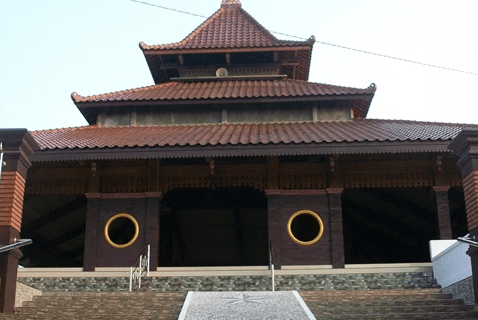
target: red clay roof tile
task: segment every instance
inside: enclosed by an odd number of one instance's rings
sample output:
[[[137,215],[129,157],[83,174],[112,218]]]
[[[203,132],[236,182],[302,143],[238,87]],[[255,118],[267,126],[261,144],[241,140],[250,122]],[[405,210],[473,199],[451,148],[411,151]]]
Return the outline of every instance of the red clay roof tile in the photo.
[[[298,97],[329,96],[340,96],[367,95],[375,93],[376,89],[374,84],[364,89],[353,88],[295,80],[235,80],[231,81],[186,82],[171,82],[159,84],[151,86],[121,91],[98,95],[84,97],[76,93],[72,93],[72,98],[75,103],[110,101],[108,102],[131,101],[165,101],[226,99],[275,98]]]
[[[353,121],[308,122],[292,123],[239,123],[191,125],[147,126],[105,127],[91,126],[30,132],[42,150],[69,149],[80,149],[144,147],[208,146],[233,145],[303,144],[342,143],[348,142],[409,141],[444,141],[453,139],[464,127],[478,127],[477,125],[469,125],[423,122],[391,120],[381,120],[364,119]]]
[[[279,40],[274,36],[243,9],[239,1],[227,1],[222,3],[221,7],[210,17],[183,40],[179,42],[175,43],[159,45],[148,45],[140,42],[140,46],[143,51],[158,50],[187,50],[196,49],[253,48],[299,46],[312,46],[314,41],[313,38],[306,41],[289,41]]]

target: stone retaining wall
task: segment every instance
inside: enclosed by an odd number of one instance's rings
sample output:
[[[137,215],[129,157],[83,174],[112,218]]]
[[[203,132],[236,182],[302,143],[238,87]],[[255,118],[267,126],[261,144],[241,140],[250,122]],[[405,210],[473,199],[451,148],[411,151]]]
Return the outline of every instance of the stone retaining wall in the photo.
[[[466,305],[475,305],[475,299],[473,289],[473,277],[469,277],[465,279],[447,287],[442,289],[442,293],[448,293],[452,294],[454,299],[463,299]]]
[[[15,307],[20,307],[24,301],[30,301],[32,300],[34,296],[43,294],[42,293],[42,291],[33,288],[21,283],[17,282],[16,291],[15,303]]]
[[[390,289],[439,288],[431,272],[417,272],[415,273],[336,274],[312,275],[293,275],[275,276],[275,290],[357,290]],[[219,276],[213,277],[154,277],[146,278],[142,283],[142,290],[146,291],[167,292],[205,291],[258,291],[271,290],[271,276]],[[19,278],[17,281],[44,292],[60,292],[91,291],[101,292],[124,291],[129,291],[129,277],[98,277],[94,278]]]

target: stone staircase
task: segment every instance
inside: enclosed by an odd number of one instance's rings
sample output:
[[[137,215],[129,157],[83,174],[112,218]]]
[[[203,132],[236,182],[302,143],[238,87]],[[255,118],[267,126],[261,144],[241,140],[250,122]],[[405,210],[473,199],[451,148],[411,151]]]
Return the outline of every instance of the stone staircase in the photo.
[[[303,291],[299,293],[311,311],[317,319],[457,319],[478,319],[478,315],[473,306],[464,305],[462,300],[452,299],[451,294],[442,294],[439,289],[403,289],[401,290],[363,290],[351,291],[347,290],[325,291]],[[0,320],[17,320],[80,319],[169,320],[177,320],[185,297],[184,293],[158,292],[136,292],[132,293],[102,292],[96,293],[88,292],[62,293],[45,293],[40,296],[36,296],[33,301],[24,302],[23,307],[17,309],[15,315],[0,314]]]
[[[185,297],[184,293],[158,293],[150,292],[116,293],[111,292],[105,293],[82,293],[44,293],[43,295],[34,297],[33,301],[24,302],[22,307],[17,309],[15,315],[0,314],[0,319],[17,320],[45,320],[68,319],[74,320],[78,319],[145,320],[174,320],[178,319]]]
[[[22,277],[19,281],[29,286],[43,291],[43,295],[34,297],[33,301],[24,303],[22,308],[17,308],[15,315],[0,314],[0,320],[7,319],[27,320],[42,319],[145,319],[151,320],[177,319],[184,301],[187,291],[271,291],[270,276],[262,275],[196,276],[153,276],[144,281],[140,292],[128,293],[128,277],[85,277],[82,273],[80,277]],[[442,294],[430,271],[422,272],[305,274],[291,274],[277,276],[275,280],[276,290],[297,290],[317,319],[478,319],[478,315],[473,306],[466,306],[462,300],[452,299],[451,294]]]
[[[478,319],[478,313],[473,306],[465,305],[462,300],[453,299],[451,294],[442,294],[439,289],[412,289],[410,290],[380,290],[358,291],[305,291],[299,292],[304,301],[317,319],[393,319]]]

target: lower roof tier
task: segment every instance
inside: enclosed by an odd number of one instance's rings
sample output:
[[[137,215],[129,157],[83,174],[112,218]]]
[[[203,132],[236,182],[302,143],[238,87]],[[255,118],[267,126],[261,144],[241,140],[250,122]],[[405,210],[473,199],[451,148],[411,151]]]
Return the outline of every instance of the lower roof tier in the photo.
[[[465,128],[478,128],[478,125],[473,125],[391,120],[363,119],[352,121],[301,122],[248,124],[236,123],[192,125],[102,127],[94,125],[89,126],[31,132],[33,137],[40,147],[40,151],[34,154],[33,161],[139,158],[187,158],[209,156],[240,156],[330,154],[379,153],[412,152],[448,152],[447,145]]]

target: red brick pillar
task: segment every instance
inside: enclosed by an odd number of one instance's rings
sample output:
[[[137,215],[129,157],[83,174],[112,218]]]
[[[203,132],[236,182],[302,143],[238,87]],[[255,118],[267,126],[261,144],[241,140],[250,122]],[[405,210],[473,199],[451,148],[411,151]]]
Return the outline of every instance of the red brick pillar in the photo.
[[[465,129],[457,136],[449,146],[449,147],[459,158],[457,164],[461,170],[463,181],[466,208],[467,214],[468,228],[470,236],[474,236],[478,239],[478,129]],[[475,302],[478,303],[478,248],[470,246],[467,252],[471,259]]]
[[[26,129],[0,129],[0,142],[2,142],[4,151],[4,161],[6,165],[3,169],[0,179],[0,245],[5,245],[13,243],[15,238],[19,239],[21,226],[26,174],[28,169],[31,165],[28,159],[31,154],[39,148],[36,143]],[[15,249],[4,253],[0,253],[0,312],[9,313],[13,313],[14,309],[18,263],[22,255],[19,249]]]

